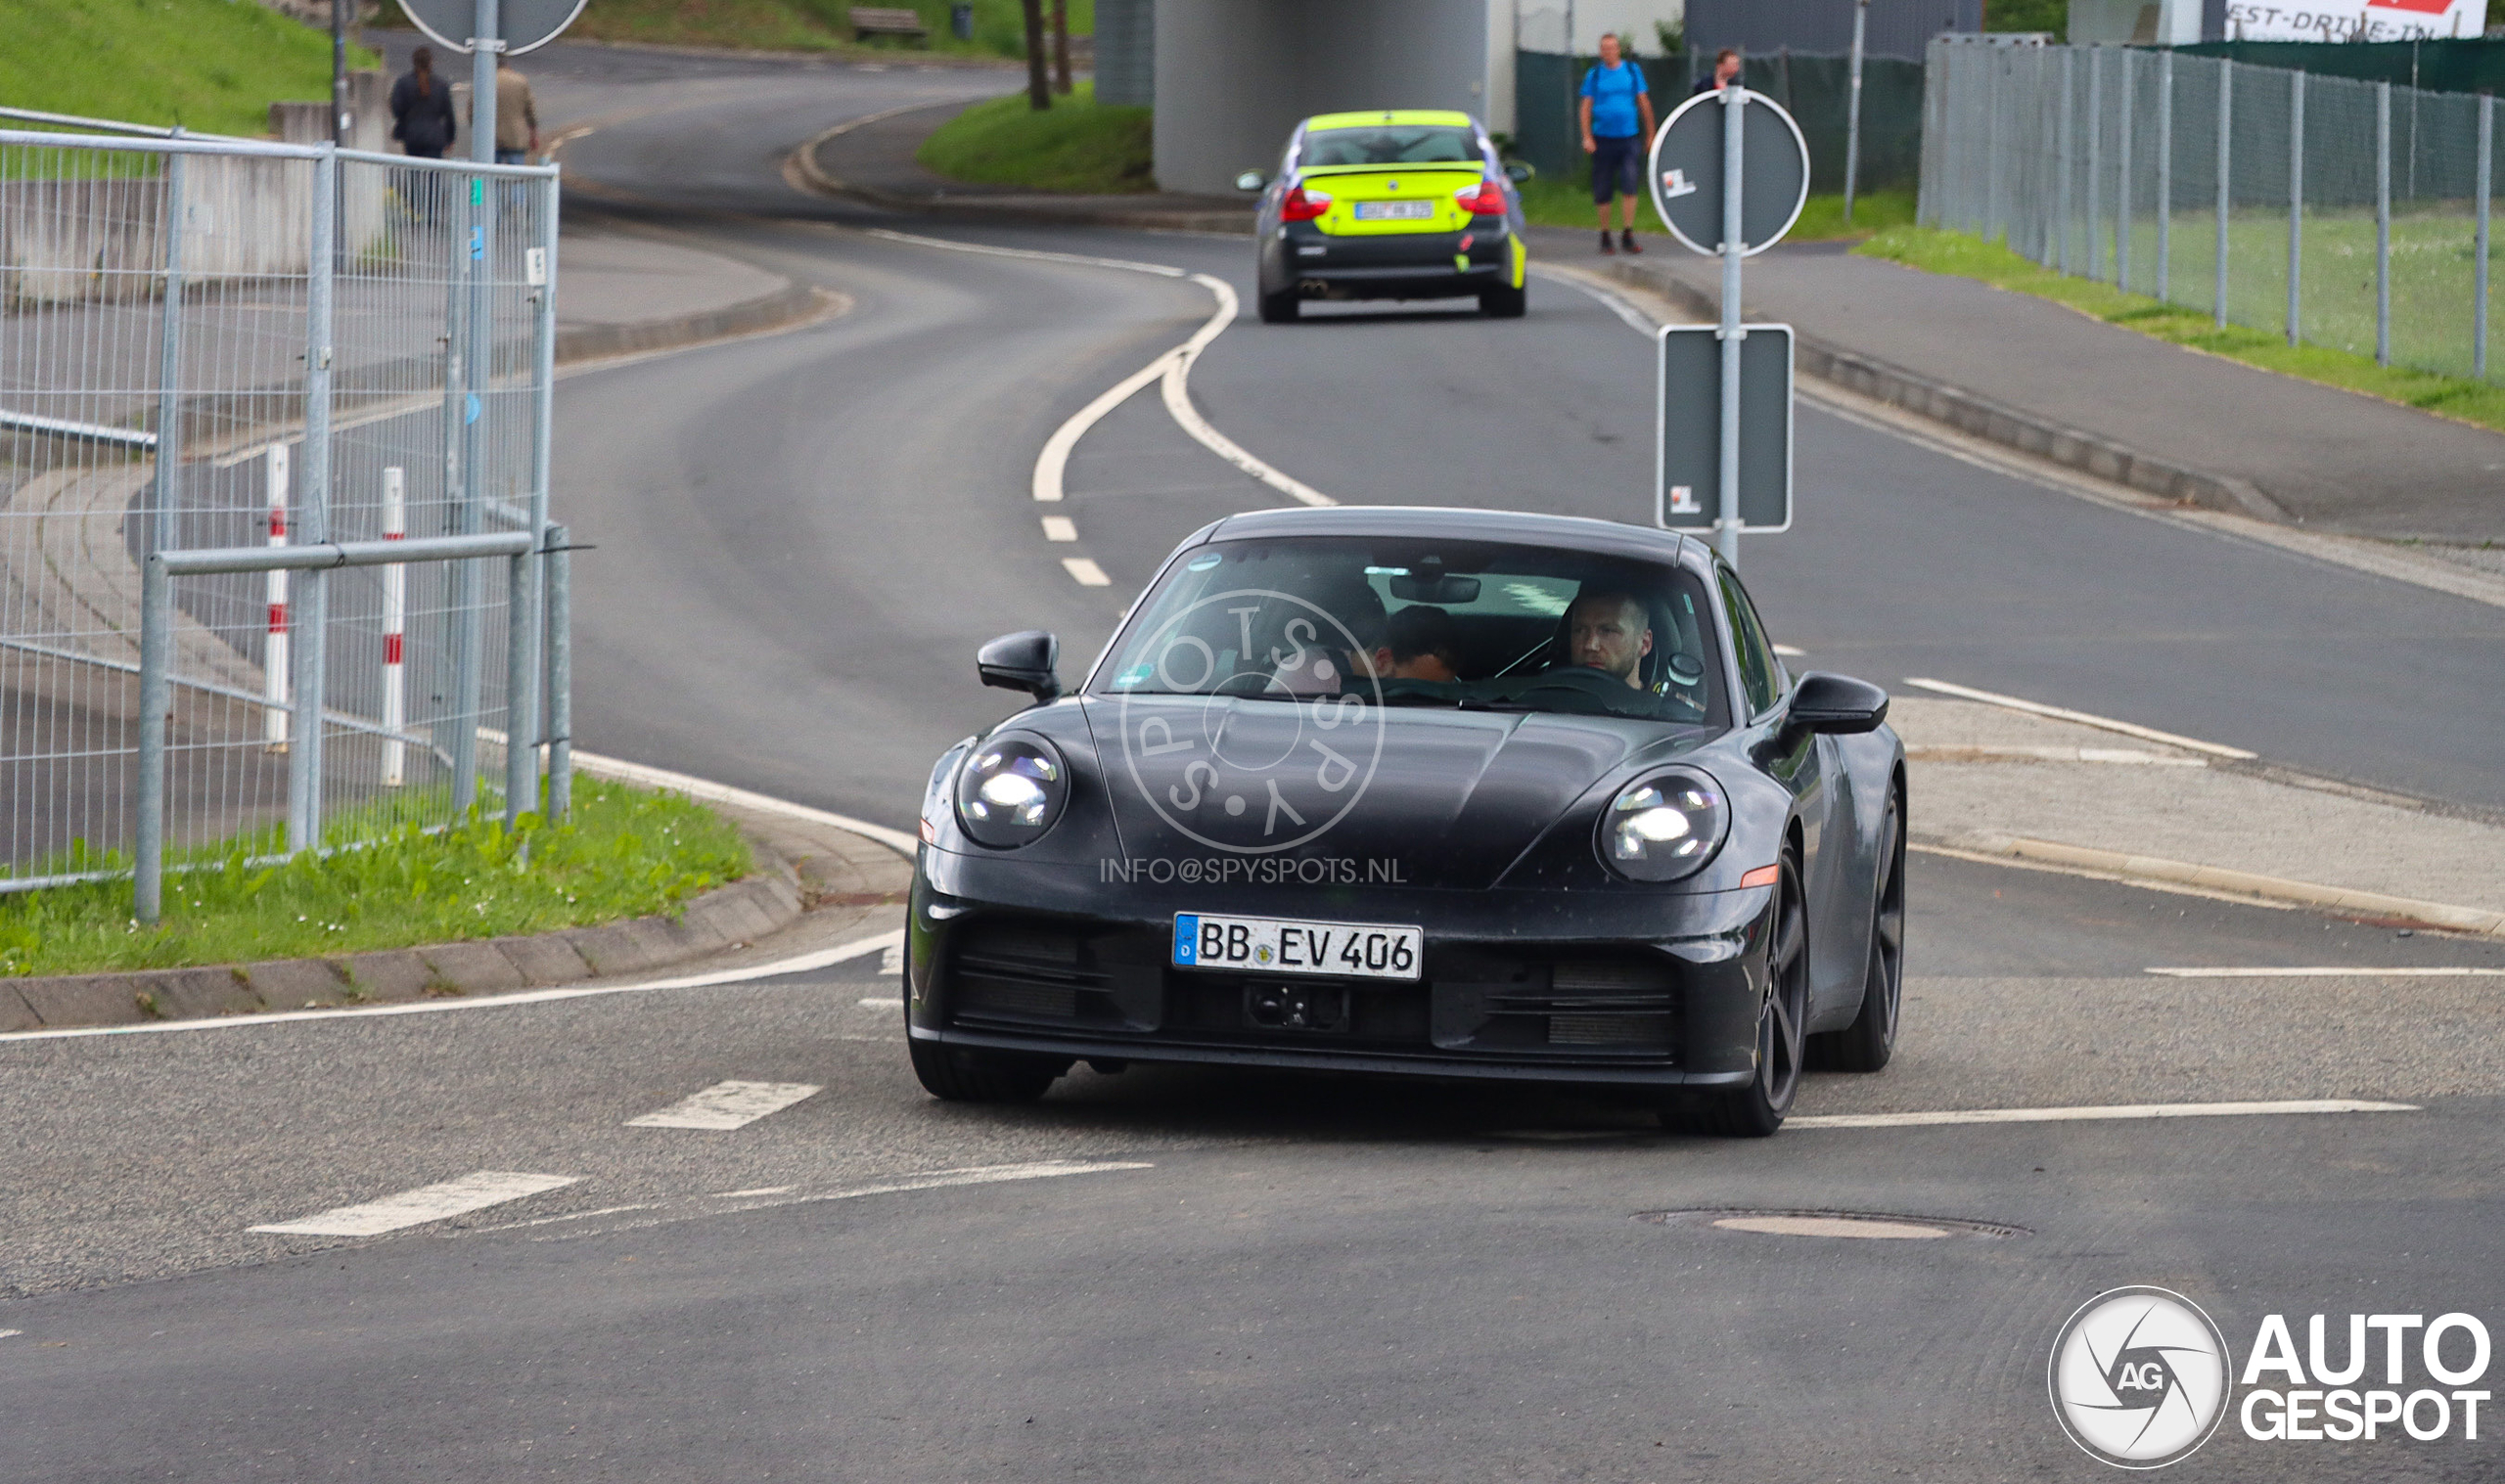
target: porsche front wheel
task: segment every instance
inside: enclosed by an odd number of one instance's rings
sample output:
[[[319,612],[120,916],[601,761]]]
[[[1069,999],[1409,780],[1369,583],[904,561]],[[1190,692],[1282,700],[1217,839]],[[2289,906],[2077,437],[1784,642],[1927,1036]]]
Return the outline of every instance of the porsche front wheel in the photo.
[[[1804,1058],[1808,978],[1806,911],[1797,861],[1788,853],[1782,862],[1766,950],[1767,994],[1759,1012],[1755,1048],[1756,1075],[1746,1088],[1730,1093],[1708,1095],[1684,1103],[1674,1114],[1665,1112],[1663,1121],[1683,1124],[1697,1132],[1723,1137],[1763,1138],[1777,1132],[1796,1101]]]
[[[1906,829],[1901,789],[1892,787],[1883,828],[1881,852],[1874,888],[1873,923],[1861,1010],[1850,1026],[1811,1038],[1812,1062],[1820,1067],[1850,1072],[1876,1072],[1889,1064],[1897,1034],[1901,1008],[1905,922],[1904,869]]]

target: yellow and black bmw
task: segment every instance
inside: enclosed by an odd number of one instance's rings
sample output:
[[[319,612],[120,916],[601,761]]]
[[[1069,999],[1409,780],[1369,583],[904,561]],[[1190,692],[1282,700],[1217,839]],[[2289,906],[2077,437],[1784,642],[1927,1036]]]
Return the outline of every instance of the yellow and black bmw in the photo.
[[[1249,170],[1237,184],[1263,193],[1257,219],[1259,313],[1266,323],[1294,321],[1305,299],[1422,299],[1475,296],[1488,316],[1515,317],[1525,313],[1526,253],[1517,183],[1528,170],[1504,164],[1485,131],[1467,113],[1434,110],[1319,114],[1300,123],[1291,135],[1276,178]]]

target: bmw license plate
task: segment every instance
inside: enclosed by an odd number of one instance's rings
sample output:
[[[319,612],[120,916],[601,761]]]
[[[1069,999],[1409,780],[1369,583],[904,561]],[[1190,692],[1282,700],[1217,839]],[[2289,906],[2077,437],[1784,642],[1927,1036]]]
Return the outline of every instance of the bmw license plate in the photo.
[[[1434,202],[1422,200],[1389,202],[1358,202],[1353,204],[1354,218],[1359,221],[1425,220],[1434,216]]]
[[[1421,975],[1423,929],[1416,926],[1362,924],[1194,914],[1176,915],[1171,962],[1177,967],[1417,981]]]

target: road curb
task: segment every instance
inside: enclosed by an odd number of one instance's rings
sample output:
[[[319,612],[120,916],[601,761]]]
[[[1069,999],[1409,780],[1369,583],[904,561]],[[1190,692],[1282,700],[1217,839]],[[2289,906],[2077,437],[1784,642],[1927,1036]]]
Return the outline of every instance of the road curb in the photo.
[[[2290,905],[2321,909],[2345,915],[2482,936],[2505,938],[2505,913],[2333,886],[2222,868],[2031,838],[1978,832],[1947,836],[1918,838],[1917,843],[1936,851],[1971,858],[2026,861],[2169,886],[2181,886]]]
[[[2163,499],[2250,516],[2283,524],[2297,523],[2286,510],[2251,482],[2152,457],[2103,436],[2066,426],[1879,359],[1795,332],[1796,366],[1809,376],[1976,436]],[[1718,300],[1654,264],[1613,261],[1589,271],[1656,293],[1708,321],[1719,316]]]
[[[796,922],[810,905],[795,866],[752,831],[744,831],[758,867],[749,877],[694,898],[677,916],[659,914],[603,924],[549,932],[321,958],[302,958],[242,965],[35,977],[0,981],[0,1032],[110,1025],[397,1002],[550,986],[668,967],[763,937]]]
[[[697,345],[719,339],[787,328],[843,305],[843,296],[795,281],[787,281],[783,289],[722,308],[663,319],[615,324],[579,326],[559,332],[555,348],[556,362],[566,364]]]

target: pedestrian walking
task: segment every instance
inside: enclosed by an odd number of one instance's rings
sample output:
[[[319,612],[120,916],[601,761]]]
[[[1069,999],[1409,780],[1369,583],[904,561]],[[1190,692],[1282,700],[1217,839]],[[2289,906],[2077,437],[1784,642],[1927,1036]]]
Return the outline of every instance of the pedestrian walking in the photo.
[[[1621,55],[1620,39],[1612,31],[1599,39],[1599,63],[1585,73],[1580,89],[1579,116],[1584,151],[1591,156],[1592,187],[1600,234],[1600,252],[1615,253],[1610,228],[1610,208],[1614,196],[1621,202],[1620,242],[1627,252],[1641,252],[1633,231],[1645,149],[1655,130],[1655,114],[1641,66]]]
[[[455,141],[457,130],[450,86],[433,73],[433,55],[430,47],[419,46],[413,55],[411,70],[395,81],[387,101],[393,120],[391,135],[409,157],[440,159]],[[437,193],[433,171],[409,171],[406,176],[403,194],[413,213],[423,220],[433,220]]]
[[[1742,69],[1741,52],[1732,48],[1724,48],[1717,53],[1712,72],[1705,77],[1698,79],[1691,90],[1692,95],[1700,95],[1738,83]]]
[[[531,92],[526,77],[500,55],[497,59],[496,124],[495,160],[502,164],[527,163],[540,148],[540,138]]]

